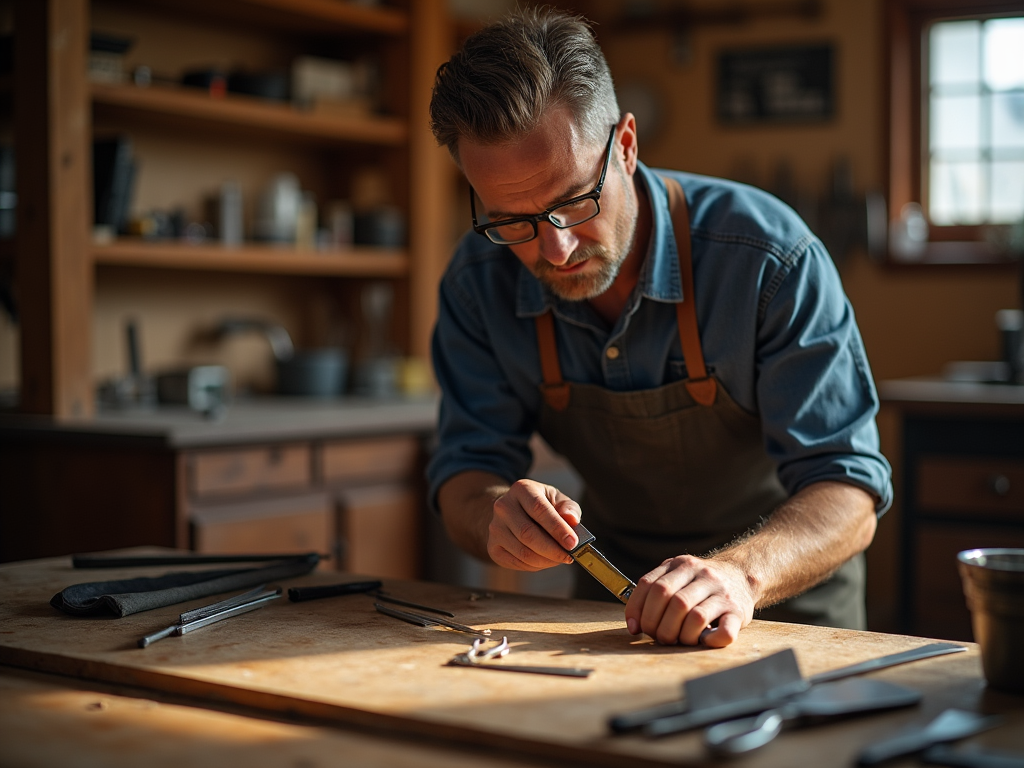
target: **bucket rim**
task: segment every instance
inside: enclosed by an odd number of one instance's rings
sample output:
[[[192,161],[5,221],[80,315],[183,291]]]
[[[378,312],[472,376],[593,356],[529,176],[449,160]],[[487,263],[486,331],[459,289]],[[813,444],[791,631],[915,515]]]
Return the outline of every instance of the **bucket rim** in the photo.
[[[957,561],[965,566],[1005,572],[1019,572],[1024,573],[1024,548],[977,548],[958,552]],[[1019,557],[1019,563],[1009,565],[1003,562],[986,562],[988,559],[1007,555]]]

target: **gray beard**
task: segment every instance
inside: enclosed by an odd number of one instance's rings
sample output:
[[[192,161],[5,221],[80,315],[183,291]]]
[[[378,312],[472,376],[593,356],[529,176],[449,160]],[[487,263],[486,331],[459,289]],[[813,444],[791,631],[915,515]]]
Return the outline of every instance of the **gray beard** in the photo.
[[[561,299],[569,301],[584,301],[598,296],[610,288],[618,274],[625,256],[623,253],[617,258],[610,255],[607,249],[602,246],[591,246],[575,251],[566,266],[590,259],[598,261],[600,267],[596,272],[582,275],[557,276],[556,268],[546,261],[539,262],[534,274],[539,280]]]
[[[586,275],[572,275],[559,277],[555,267],[546,261],[540,259],[533,274],[559,298],[569,301],[581,301],[597,298],[611,287],[634,244],[637,222],[637,203],[635,194],[631,194],[629,207],[615,226],[615,246],[620,252],[614,255],[603,245],[588,246],[574,252],[566,264],[571,265],[587,259],[597,260],[601,266],[596,272]],[[624,183],[628,183],[628,177],[617,164],[615,167]]]

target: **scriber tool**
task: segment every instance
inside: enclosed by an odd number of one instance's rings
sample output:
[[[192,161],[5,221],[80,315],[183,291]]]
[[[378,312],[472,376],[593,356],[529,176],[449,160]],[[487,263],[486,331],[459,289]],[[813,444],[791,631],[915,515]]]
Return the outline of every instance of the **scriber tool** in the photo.
[[[179,636],[214,623],[254,610],[281,596],[282,589],[265,590],[265,584],[252,590],[201,608],[181,614],[178,623],[160,631],[141,638],[138,642],[139,647],[144,648],[159,640],[172,635]]]

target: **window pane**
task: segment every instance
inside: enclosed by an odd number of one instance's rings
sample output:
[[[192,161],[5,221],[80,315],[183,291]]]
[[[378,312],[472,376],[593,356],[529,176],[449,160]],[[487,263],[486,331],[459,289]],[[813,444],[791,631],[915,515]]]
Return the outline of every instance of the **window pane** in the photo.
[[[964,83],[971,84],[977,83],[980,79],[979,65],[980,61],[981,25],[979,21],[936,22],[932,27],[929,38],[930,60],[930,80],[932,86],[939,86]]]
[[[1012,223],[1024,219],[1024,162],[1004,162],[994,166],[992,172],[992,190],[990,222],[995,223]]]
[[[992,98],[992,145],[996,148],[1017,148],[1024,149],[1024,92],[994,94]],[[1024,60],[1024,51],[1021,58]]]
[[[982,164],[977,162],[957,163],[933,162],[931,168],[929,211],[931,222],[938,225],[977,224],[983,222],[982,197],[983,192],[982,179]]]
[[[933,96],[931,100],[930,129],[930,145],[932,150],[967,149],[974,149],[979,147],[981,143],[980,127],[981,107],[981,99],[976,96],[961,96],[947,97]]]
[[[997,19],[986,22],[984,30],[984,42],[985,80],[988,87],[994,90],[1005,90],[1013,88],[1024,88],[1024,17],[1011,19]]]

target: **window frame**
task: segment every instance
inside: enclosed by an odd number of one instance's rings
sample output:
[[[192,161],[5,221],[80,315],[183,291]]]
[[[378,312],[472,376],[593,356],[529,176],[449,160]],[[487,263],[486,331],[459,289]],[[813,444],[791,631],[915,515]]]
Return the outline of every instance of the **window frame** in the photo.
[[[924,28],[933,21],[1002,16],[1024,16],[1024,2],[993,2],[985,0],[889,0],[887,4],[888,52],[887,81],[887,153],[888,219],[893,221],[907,202],[923,203],[923,169],[928,157],[928,148],[924,141],[923,125],[927,96],[923,82]],[[1003,225],[962,225],[938,226],[929,222],[929,241],[917,264],[1012,264],[1016,262],[1007,248],[991,241],[990,235],[1010,228]],[[890,263],[908,264],[890,257]]]

